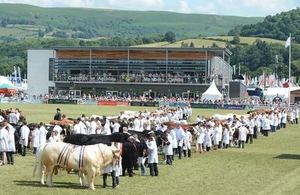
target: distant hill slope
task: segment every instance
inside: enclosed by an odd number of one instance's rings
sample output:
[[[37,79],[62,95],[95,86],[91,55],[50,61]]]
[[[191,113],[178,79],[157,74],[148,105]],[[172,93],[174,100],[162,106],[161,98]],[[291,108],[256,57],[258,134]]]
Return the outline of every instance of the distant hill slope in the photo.
[[[18,38],[31,37],[51,37],[53,36],[65,38],[67,37],[80,38],[111,37],[116,36],[128,37],[145,36],[156,34],[163,34],[169,31],[175,32],[178,38],[193,37],[200,35],[205,36],[223,35],[228,33],[228,31],[238,25],[247,24],[252,24],[263,21],[263,18],[257,17],[247,17],[225,16],[198,14],[184,14],[171,12],[153,11],[129,11],[98,9],[76,8],[45,8],[19,4],[0,4],[0,36],[10,36]]]
[[[215,46],[221,47],[225,47],[227,41],[231,41],[233,40],[233,36],[212,36],[208,37],[199,38],[191,39],[185,39],[174,43],[162,42],[147,44],[139,45],[134,47],[182,47],[182,44],[186,44],[186,45],[190,46],[191,42],[193,43],[195,47],[212,47],[215,43]],[[269,44],[272,43],[278,43],[284,45],[285,41],[278,40],[269,38],[251,37],[240,37],[240,44],[245,44],[250,45],[254,43],[258,39],[264,41]]]
[[[283,12],[274,16],[267,16],[263,21],[256,24],[245,25],[241,26],[237,26],[227,34],[231,35],[238,34],[242,36],[254,36],[272,38],[282,40],[286,40],[289,35],[289,33],[292,33],[292,35],[295,39],[296,42],[300,43],[300,8],[297,8],[287,12]]]

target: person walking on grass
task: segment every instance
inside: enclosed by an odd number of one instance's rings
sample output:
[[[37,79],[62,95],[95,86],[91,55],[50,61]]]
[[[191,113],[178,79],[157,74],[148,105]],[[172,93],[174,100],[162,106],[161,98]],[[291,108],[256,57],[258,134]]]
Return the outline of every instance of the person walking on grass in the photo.
[[[7,162],[7,157],[6,153],[8,150],[9,138],[9,134],[6,124],[5,120],[3,120],[0,124],[0,165],[5,165]]]

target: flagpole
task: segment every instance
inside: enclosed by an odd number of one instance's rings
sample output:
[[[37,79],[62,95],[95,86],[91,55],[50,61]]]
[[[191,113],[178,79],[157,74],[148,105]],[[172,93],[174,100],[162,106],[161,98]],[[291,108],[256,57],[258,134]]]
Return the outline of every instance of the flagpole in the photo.
[[[289,93],[289,94],[288,98],[289,96],[288,103],[289,105],[287,106],[290,106],[290,101],[291,103],[290,96],[290,90],[291,76],[291,55],[292,41],[291,32],[289,35],[290,40],[289,51],[289,91],[288,89]]]

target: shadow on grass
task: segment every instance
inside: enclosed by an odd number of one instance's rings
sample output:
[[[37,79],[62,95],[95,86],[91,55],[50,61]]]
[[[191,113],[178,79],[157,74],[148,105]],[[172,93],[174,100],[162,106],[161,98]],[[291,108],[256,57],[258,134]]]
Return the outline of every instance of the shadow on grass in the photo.
[[[83,187],[76,183],[66,182],[54,182],[54,186],[51,188],[61,188],[78,189],[88,189],[87,187]],[[14,183],[19,186],[28,186],[41,188],[39,187],[49,187],[46,185],[42,185],[40,182],[36,181],[17,180],[14,180]]]
[[[300,155],[296,154],[283,154],[279,155],[273,158],[278,159],[293,160],[300,160]]]

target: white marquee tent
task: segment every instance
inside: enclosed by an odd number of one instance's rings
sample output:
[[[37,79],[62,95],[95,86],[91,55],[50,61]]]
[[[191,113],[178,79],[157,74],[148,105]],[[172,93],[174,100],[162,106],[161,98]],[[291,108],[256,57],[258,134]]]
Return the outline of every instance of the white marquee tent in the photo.
[[[213,80],[210,86],[202,95],[201,99],[202,101],[209,100],[214,102],[215,100],[219,100],[223,99],[223,96],[217,88],[215,83],[214,80]]]

